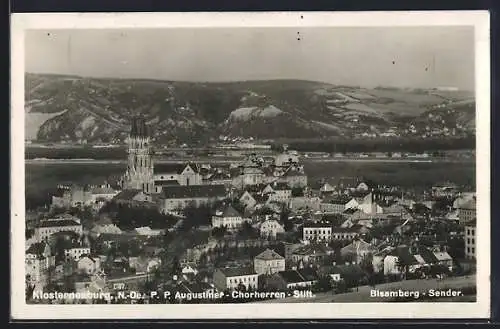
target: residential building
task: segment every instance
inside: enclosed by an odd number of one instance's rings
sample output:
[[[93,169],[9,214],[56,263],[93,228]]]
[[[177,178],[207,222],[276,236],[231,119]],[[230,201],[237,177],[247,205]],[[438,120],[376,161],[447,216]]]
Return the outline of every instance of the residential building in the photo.
[[[260,236],[264,238],[276,239],[279,233],[280,234],[284,233],[285,231],[284,227],[276,220],[272,219],[268,219],[270,220],[265,220],[260,226]]]
[[[261,253],[254,258],[254,269],[257,274],[262,275],[268,275],[276,273],[276,272],[285,271],[285,258],[273,250],[267,249]]]
[[[284,203],[288,202],[292,196],[292,189],[285,183],[276,183],[276,182],[271,185],[267,186],[270,187],[271,191],[269,197],[269,201]],[[266,193],[266,190],[264,190],[264,193]]]
[[[197,165],[192,163],[182,164],[163,164],[155,164],[154,169],[154,181],[159,193],[158,187],[165,185],[171,186],[172,185],[190,186],[193,185],[203,185],[203,178],[200,173],[200,169]],[[178,182],[176,184],[172,182]]]
[[[239,199],[240,203],[244,205],[246,207],[244,208],[250,209],[254,208],[257,204],[257,201],[251,193],[247,191],[245,191],[241,196]]]
[[[475,220],[476,218],[476,202],[475,198],[463,204],[458,208],[459,212],[458,217],[459,215],[459,223],[463,225]]]
[[[275,273],[272,278],[271,283],[274,289],[278,290],[282,290],[302,288],[306,288],[310,287],[316,283],[319,278],[317,272],[310,268],[302,268],[304,269],[293,270],[289,270]]]
[[[213,281],[215,286],[219,291],[230,290],[234,290],[238,289],[241,284],[247,289],[258,289],[258,275],[255,271],[253,267],[233,267],[231,268],[219,268],[215,270],[213,277]]]
[[[303,230],[303,241],[327,241],[332,239],[332,226],[328,223],[313,223],[304,225]]]
[[[476,257],[476,237],[477,239],[476,232],[476,220],[473,220],[468,222],[465,226],[465,257],[469,259],[475,259]]]
[[[212,227],[226,227],[228,231],[232,231],[237,230],[243,225],[244,220],[241,214],[231,205],[226,205],[224,209],[216,212],[216,213],[212,218]]]
[[[348,255],[353,256],[356,263],[359,263],[361,260],[377,251],[375,247],[369,243],[368,243],[361,239],[354,239],[352,243],[342,248],[340,252],[343,257]]]
[[[291,258],[292,262],[299,265],[312,264],[317,264],[324,260],[328,256],[333,254],[334,250],[328,247],[323,244],[319,244],[313,243],[315,244],[304,245],[297,248],[291,251]]]
[[[136,275],[140,275],[150,273],[154,271],[156,269],[160,267],[161,261],[158,257],[135,256],[132,256],[128,258],[130,268],[134,270]]]
[[[150,194],[146,194],[143,190],[137,189],[124,189],[119,193],[112,199],[115,203],[120,205],[139,206],[145,206],[149,203],[150,207],[155,205],[152,203],[152,197]]]
[[[359,204],[356,199],[346,195],[341,196],[327,197],[323,199],[320,205],[320,211],[327,213],[343,213],[346,209],[357,208]]]
[[[365,219],[367,216],[368,215],[358,208],[348,208],[350,209],[346,209],[342,214],[345,218],[349,219],[354,222],[358,221],[356,220]]]
[[[26,250],[25,257],[25,274],[29,279],[30,283],[37,285],[39,284],[43,286],[45,283],[51,267],[55,267],[55,257],[52,253],[49,244],[45,242],[38,242],[33,244]]]
[[[206,205],[216,201],[224,199],[226,196],[226,189],[224,185],[191,185],[187,186],[172,186],[164,187],[160,199],[160,211],[164,212],[164,213],[183,209],[191,205],[196,206]]]
[[[332,228],[332,239],[337,240],[350,240],[355,238],[358,234],[358,233],[355,229],[351,228],[334,227],[336,228]]]
[[[80,220],[75,217],[67,216],[65,217],[59,218],[42,221],[35,229],[35,236],[38,241],[43,241],[49,238],[53,234],[57,232],[70,231],[74,232],[79,235],[81,235],[83,231],[82,225],[80,224]]]
[[[84,255],[90,254],[90,247],[82,245],[77,244],[65,250],[64,251],[65,259],[67,262],[72,261],[77,261]]]
[[[101,265],[100,258],[96,256],[87,255],[83,255],[78,261],[77,264],[77,268],[79,272],[84,273],[90,275],[94,274],[100,270],[101,269]]]

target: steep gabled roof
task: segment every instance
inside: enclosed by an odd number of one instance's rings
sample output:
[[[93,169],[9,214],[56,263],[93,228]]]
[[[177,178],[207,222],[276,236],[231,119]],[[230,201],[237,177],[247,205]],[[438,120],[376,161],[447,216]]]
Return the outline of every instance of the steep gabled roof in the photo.
[[[230,267],[226,268],[220,268],[219,270],[227,277],[234,277],[251,275],[255,275],[257,274],[253,268],[254,267]]]
[[[275,251],[270,249],[267,249],[255,257],[255,259],[264,260],[281,260],[285,258],[276,252]]]
[[[189,186],[164,186],[162,196],[167,199],[178,199],[201,198],[205,198],[222,197],[226,195],[226,187],[223,185],[191,185]]]
[[[113,199],[118,200],[130,201],[139,194],[143,192],[142,191],[138,189],[127,189],[123,190],[114,197]]]

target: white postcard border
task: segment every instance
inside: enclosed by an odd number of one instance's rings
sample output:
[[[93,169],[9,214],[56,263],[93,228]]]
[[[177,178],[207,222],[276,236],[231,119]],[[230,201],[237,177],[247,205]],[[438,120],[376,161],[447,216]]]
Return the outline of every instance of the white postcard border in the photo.
[[[331,13],[321,12],[251,13],[115,13],[13,14],[11,30],[11,230],[11,318],[18,320],[38,319],[43,320],[70,319],[287,319],[404,318],[486,318],[490,316],[490,82],[489,15],[487,11],[433,12],[342,12]],[[152,28],[282,27],[371,26],[475,26],[476,106],[477,147],[476,152],[476,163],[478,235],[477,244],[477,303],[321,303],[259,304],[139,305],[26,305],[25,300],[24,274],[25,186],[24,131],[24,31],[30,29],[95,29]]]

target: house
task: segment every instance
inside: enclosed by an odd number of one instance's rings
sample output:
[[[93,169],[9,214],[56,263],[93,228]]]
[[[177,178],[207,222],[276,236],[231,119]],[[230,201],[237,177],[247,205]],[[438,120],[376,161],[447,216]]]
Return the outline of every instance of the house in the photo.
[[[445,251],[436,251],[435,250],[434,255],[437,260],[437,264],[445,266],[451,270],[453,266],[453,258]]]
[[[215,293],[217,289],[212,285],[206,282],[180,282],[178,286],[177,287],[178,291],[182,294],[186,294],[187,296],[194,295],[194,296],[204,294],[202,293],[207,293],[207,295]],[[200,298],[196,300],[200,301]]]
[[[226,227],[228,231],[232,231],[237,230],[243,225],[244,220],[241,214],[230,205],[226,205],[222,211],[217,211],[215,215],[212,218],[212,228],[219,227]]]
[[[220,291],[228,290],[233,290],[237,289],[242,285],[247,289],[258,289],[258,275],[255,271],[253,267],[231,267],[229,268],[220,268],[216,269],[213,275],[213,281],[216,288]]]
[[[52,197],[52,201],[51,205],[54,207],[65,208],[76,207],[91,204],[92,197],[91,192],[89,186],[71,185],[73,186],[58,186],[56,193]]]
[[[305,224],[303,228],[303,241],[328,241],[332,239],[332,226],[328,223],[319,223],[315,223]]]
[[[112,200],[120,191],[113,188],[108,184],[107,184],[99,186],[90,188],[90,202],[93,204],[97,203],[99,200],[108,201]]]
[[[218,168],[215,172],[210,175],[209,176],[206,181],[210,184],[215,185],[221,185],[230,186],[232,182],[232,178],[230,174],[219,169]]]
[[[293,164],[297,164],[299,163],[299,159],[298,155],[294,152],[293,151],[289,151],[285,149],[283,153],[277,155],[274,160],[274,165],[277,167],[288,167]]]
[[[233,178],[232,185],[237,188],[243,188],[247,186],[255,185],[259,185],[263,183],[265,179],[265,174],[261,168],[253,167],[244,167],[239,175]]]
[[[204,204],[209,204],[226,197],[226,189],[224,185],[190,185],[188,186],[172,186],[164,187],[160,199],[160,211],[165,213],[186,208],[191,205],[196,206],[200,206]]]
[[[307,196],[293,197],[289,200],[288,207],[293,211],[309,210],[314,211],[320,211],[320,207],[321,201],[320,197],[308,195]]]
[[[257,205],[257,201],[250,192],[246,191],[241,195],[241,196],[239,199],[240,203],[244,205],[246,209],[252,209]]]
[[[69,216],[64,216],[64,217],[46,220],[41,222],[35,229],[34,235],[38,241],[42,241],[47,239],[53,234],[59,232],[66,231],[70,231],[74,232],[79,235],[82,235],[83,229],[79,219],[75,217]]]
[[[265,274],[268,275],[285,270],[285,258],[273,250],[267,249],[261,253],[254,258],[254,269],[257,274],[261,275]]]
[[[111,199],[117,204],[121,205],[142,206],[148,203],[152,203],[152,198],[141,190],[139,189],[127,189],[123,190]]]
[[[352,208],[357,208],[359,204],[356,199],[344,194],[339,196],[329,196],[324,198],[320,205],[320,211],[327,213],[342,214],[345,210]]]
[[[355,238],[358,234],[359,233],[355,230],[357,229],[350,228],[334,227],[336,228],[332,228],[332,239],[337,240],[350,240]]]
[[[302,188],[307,186],[307,175],[303,172],[303,168],[302,170],[300,170],[295,167],[291,166],[285,171],[283,175],[279,177],[279,181],[286,184],[292,188]]]
[[[291,260],[295,263],[300,265],[309,264],[316,264],[322,261],[328,256],[333,254],[334,250],[328,247],[323,244],[310,244],[308,245],[304,245],[297,248],[291,251]]]
[[[328,197],[324,198],[320,205],[320,211],[327,213],[343,213],[346,209],[357,208],[359,204],[356,199],[346,195],[340,195],[342,196]]]
[[[265,220],[260,226],[260,236],[264,238],[272,239],[276,239],[276,237],[280,234],[284,233],[285,231],[284,227],[276,220],[272,219],[268,219],[270,220]]]
[[[361,182],[355,187],[356,191],[364,192],[373,190],[374,189],[378,188],[378,184],[374,182],[369,180],[366,180]]]
[[[476,230],[476,220],[473,220],[466,223],[465,228],[465,257],[468,259],[475,259],[476,257],[476,237],[477,239]]]
[[[329,276],[333,282],[343,281],[347,283],[359,283],[364,277],[365,279],[367,275],[363,270],[358,264],[345,264],[343,265],[336,265],[323,267],[319,271],[321,274]]]
[[[350,209],[346,209],[342,214],[343,215],[348,219],[349,219],[354,222],[355,222],[360,219],[366,218],[366,214],[361,210],[357,208],[348,208]]]
[[[155,164],[154,169],[154,176],[155,186],[159,186],[170,185],[169,181],[170,182],[177,182],[177,184],[181,186],[202,185],[203,181],[202,175],[200,173],[200,169],[197,165],[192,163],[182,164],[172,164],[162,163],[160,164]]]
[[[284,203],[288,202],[292,196],[292,189],[285,183],[280,183],[274,182],[274,183],[267,186],[271,188],[272,191],[269,194],[269,201],[274,202],[272,201],[277,202]]]
[[[196,275],[198,274],[198,270],[193,266],[189,264],[185,264],[182,269],[181,272],[182,274],[191,275]]]
[[[372,245],[368,243],[361,239],[354,239],[350,244],[342,248],[340,252],[343,258],[348,255],[355,257],[354,258],[357,264],[364,258],[372,254],[378,250]]]
[[[320,187],[319,191],[323,194],[330,194],[334,192],[335,191],[335,187],[327,182]]]
[[[438,260],[433,252],[426,247],[404,246],[398,246],[384,258],[384,275],[399,274],[407,270],[410,273],[415,272],[417,269],[435,264],[438,264]]]
[[[455,199],[453,203],[453,207],[454,209],[458,209],[463,205],[472,200],[476,197],[476,193],[472,192],[465,192],[467,193],[463,193]]]
[[[438,197],[446,197],[451,196],[451,197],[455,196],[458,192],[458,188],[456,184],[449,182],[444,182],[444,183],[436,185],[432,187],[432,195]]]
[[[473,199],[461,205],[458,209],[459,213],[458,215],[460,224],[464,225],[476,219],[476,201],[477,200]]]
[[[35,285],[40,284],[43,286],[47,279],[50,269],[55,266],[55,257],[52,253],[49,244],[45,242],[37,242],[32,244],[25,253],[25,274],[29,279],[30,282]]]
[[[74,285],[75,293],[85,294],[90,293],[95,293],[104,292],[107,290],[106,285],[106,280],[105,276],[98,272],[93,275],[83,273],[79,273],[73,276]],[[91,300],[89,298],[89,303]]]
[[[77,261],[77,268],[79,272],[84,273],[91,275],[99,271],[101,267],[100,260],[100,258],[96,256],[84,255]]]
[[[156,269],[160,267],[161,261],[158,257],[133,256],[132,256],[128,258],[128,260],[130,269],[134,270],[136,275],[140,275],[150,273],[154,271]]]
[[[271,284],[277,291],[282,290],[302,288],[306,288],[310,287],[316,283],[319,279],[317,272],[310,268],[302,268],[304,269],[293,270],[289,270],[275,273],[270,281],[272,282]]]
[[[64,250],[64,254],[66,262],[73,261],[77,261],[82,257],[80,256],[84,255],[90,254],[91,251],[89,246],[87,246],[80,244],[75,244],[69,248]]]

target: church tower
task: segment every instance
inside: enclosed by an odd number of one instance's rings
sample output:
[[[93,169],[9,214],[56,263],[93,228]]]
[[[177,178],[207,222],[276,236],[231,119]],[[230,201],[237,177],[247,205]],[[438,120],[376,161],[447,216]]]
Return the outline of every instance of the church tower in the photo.
[[[149,194],[154,192],[153,169],[153,165],[149,131],[144,117],[135,117],[132,121],[131,131],[128,140],[128,161],[127,170],[125,174],[123,182],[124,184],[123,189],[139,189]]]

